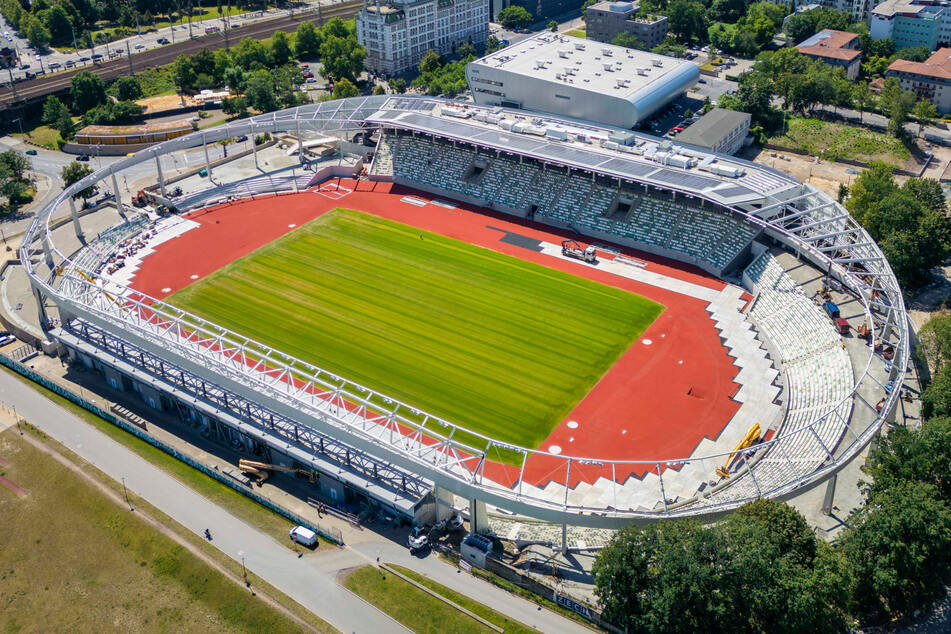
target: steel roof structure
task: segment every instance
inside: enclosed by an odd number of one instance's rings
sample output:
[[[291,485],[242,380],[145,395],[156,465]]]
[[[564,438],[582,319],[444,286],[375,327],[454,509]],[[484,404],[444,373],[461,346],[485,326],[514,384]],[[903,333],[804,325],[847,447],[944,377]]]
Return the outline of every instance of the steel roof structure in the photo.
[[[735,508],[745,500],[711,498],[668,505],[661,475],[656,508],[646,511],[570,502],[567,488],[563,499],[540,498],[523,490],[521,478],[511,483],[498,483],[485,476],[485,464],[499,450],[521,453],[523,466],[532,454],[544,453],[547,460],[560,460],[568,483],[573,465],[610,462],[599,456],[551,455],[531,448],[515,447],[481,436],[485,449],[457,440],[455,425],[196,316],[129,288],[106,291],[94,271],[84,271],[74,254],[61,252],[53,238],[53,219],[78,191],[112,178],[126,168],[172,153],[239,135],[290,133],[300,138],[334,135],[346,141],[381,126],[393,126],[473,143],[485,143],[510,152],[640,183],[647,183],[722,203],[847,287],[858,298],[875,338],[894,346],[895,356],[886,366],[894,379],[908,364],[911,341],[901,290],[880,248],[836,200],[781,173],[731,157],[714,156],[710,159],[744,168],[745,178],[730,178],[665,167],[639,157],[591,145],[543,139],[435,114],[440,109],[464,109],[470,105],[421,97],[372,96],[319,103],[253,117],[170,140],[116,161],[65,189],[34,218],[23,239],[19,254],[38,300],[55,302],[63,322],[80,322],[106,332],[190,374],[205,377],[247,402],[249,425],[261,424],[254,412],[268,412],[273,431],[276,419],[330,437],[471,500],[480,500],[518,514],[552,522],[613,528],[635,520],[710,514]],[[899,390],[891,390],[870,424],[853,432],[840,449],[829,453],[819,468],[758,494],[771,497],[782,496],[834,473],[858,454],[878,431],[898,402]],[[658,473],[694,460],[722,461],[728,454],[704,456],[659,456],[653,460],[613,462],[644,465]],[[781,432],[758,450],[776,453],[801,434],[809,434],[830,413],[823,413],[807,426]],[[547,117],[541,123],[605,134],[619,131],[577,121]],[[884,361],[872,354],[866,367],[858,369],[854,392],[882,385],[869,372],[870,363]],[[540,119],[524,111],[496,111],[502,117]],[[760,462],[730,480],[756,477]],[[644,144],[660,140],[636,134]]]

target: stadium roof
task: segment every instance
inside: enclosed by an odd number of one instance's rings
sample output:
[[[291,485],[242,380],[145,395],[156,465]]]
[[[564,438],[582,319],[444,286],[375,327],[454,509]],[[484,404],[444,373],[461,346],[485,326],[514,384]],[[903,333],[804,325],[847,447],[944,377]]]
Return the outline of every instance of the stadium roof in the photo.
[[[596,173],[633,182],[645,183],[703,198],[728,206],[760,201],[768,195],[798,186],[797,182],[785,174],[763,166],[679,144],[668,140],[619,129],[521,111],[459,104],[409,97],[393,97],[379,110],[366,118],[366,122],[434,135],[528,157],[553,164],[584,168]],[[680,166],[684,159],[692,159],[693,167]]]
[[[474,67],[482,66],[503,69],[508,72],[528,78],[560,83],[566,72],[570,68],[571,83],[578,88],[622,98],[628,98],[645,88],[661,82],[677,68],[694,65],[687,61],[625,47],[547,32],[542,33],[502,49],[471,63]]]

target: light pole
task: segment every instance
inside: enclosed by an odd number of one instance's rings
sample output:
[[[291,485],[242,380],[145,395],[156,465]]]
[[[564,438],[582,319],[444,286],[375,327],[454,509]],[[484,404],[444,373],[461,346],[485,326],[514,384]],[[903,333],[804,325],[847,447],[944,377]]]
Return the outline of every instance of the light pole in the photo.
[[[124,478],[123,476],[122,481],[125,498],[126,501],[130,509],[130,511],[134,511],[134,509],[129,499],[129,498]]]
[[[246,587],[250,587],[250,584],[248,580],[247,572],[245,562],[245,555],[244,551],[239,551],[238,555],[241,559],[242,566],[243,572],[243,576]]]

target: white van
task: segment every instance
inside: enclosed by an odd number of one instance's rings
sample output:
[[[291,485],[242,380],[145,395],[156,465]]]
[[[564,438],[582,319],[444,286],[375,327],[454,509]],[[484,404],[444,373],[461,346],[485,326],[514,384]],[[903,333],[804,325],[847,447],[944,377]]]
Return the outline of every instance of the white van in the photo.
[[[297,543],[310,547],[317,545],[318,537],[315,532],[303,526],[297,526],[289,531],[290,538]]]

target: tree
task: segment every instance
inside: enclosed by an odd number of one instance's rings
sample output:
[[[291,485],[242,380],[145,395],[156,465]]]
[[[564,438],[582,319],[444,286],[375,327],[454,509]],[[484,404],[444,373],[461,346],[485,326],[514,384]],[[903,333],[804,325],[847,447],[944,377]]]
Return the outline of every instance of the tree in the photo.
[[[360,92],[356,86],[346,78],[342,78],[335,82],[333,92],[333,97],[336,99],[359,96]]]
[[[93,172],[92,168],[85,164],[77,161],[73,161],[62,167],[61,176],[65,187],[68,187],[84,178]],[[93,194],[94,187],[89,187],[75,194],[72,198],[87,198]]]
[[[946,417],[951,416],[951,368],[945,366],[933,376],[931,381],[922,393],[922,414],[927,417],[935,416],[940,417]]]
[[[46,100],[43,107],[42,122],[49,125],[55,125],[64,111],[68,116],[68,109],[63,102],[54,95],[49,95]]]
[[[50,41],[58,45],[67,43],[71,41],[73,31],[70,19],[62,5],[55,5],[44,14],[43,19],[43,23],[49,33]]]
[[[245,87],[245,72],[241,69],[232,65],[226,69],[223,74],[223,81],[231,90],[239,92],[243,91]]]
[[[878,241],[900,283],[907,288],[914,288],[928,281],[930,269],[943,261],[951,251],[951,221],[944,212],[942,197],[937,194],[931,182],[917,182],[900,188],[894,181],[892,167],[880,162],[873,162],[868,169],[860,175],[852,186],[846,206],[856,220],[866,228],[873,239]]]
[[[701,3],[689,0],[675,0],[668,5],[668,27],[671,32],[676,35],[679,41],[687,42],[695,38],[705,42],[707,31],[707,27],[704,8]]]
[[[234,137],[227,137],[216,142],[223,148],[223,157],[227,158],[227,147],[235,141]]]
[[[247,83],[245,92],[249,105],[260,112],[270,112],[279,108],[279,104],[275,92],[275,82],[271,73],[265,70],[259,70],[249,74],[247,79]]]
[[[245,70],[254,70],[265,69],[269,67],[269,51],[261,41],[256,40],[249,38],[243,38],[239,43],[232,51],[232,56],[235,64]]]
[[[938,180],[931,178],[910,178],[902,187],[903,190],[909,193],[917,200],[936,213],[943,215],[947,212],[947,204],[942,186]]]
[[[644,43],[631,33],[625,32],[620,32],[612,41],[613,44],[639,50],[644,50]]]
[[[497,15],[497,20],[501,25],[507,29],[521,29],[526,27],[532,23],[533,19],[532,15],[523,7],[517,5],[513,5],[500,10]]]
[[[381,84],[376,84],[373,89],[372,94],[375,95],[383,95],[387,94],[386,92],[386,88]]]
[[[74,112],[83,113],[97,106],[105,103],[108,99],[103,81],[99,76],[88,71],[82,71],[74,76],[71,81],[71,94]]]
[[[557,32],[558,26],[558,22],[555,20],[550,20],[547,25],[547,29],[551,31],[552,32]]]
[[[30,14],[25,14],[24,18],[21,22],[21,31],[25,34],[31,45],[38,49],[45,49],[51,40],[51,36],[46,26]]]
[[[880,103],[890,118],[889,123],[889,131],[896,136],[901,136],[904,132],[904,125],[916,102],[916,97],[913,92],[902,89],[896,77],[890,77],[886,80],[880,96]]]
[[[925,99],[917,101],[910,114],[914,115],[918,122],[918,136],[921,137],[922,129],[925,125],[932,125],[934,121],[938,116],[938,111],[932,102]]]
[[[951,509],[939,496],[938,490],[931,484],[913,481],[900,483],[876,496],[852,517],[852,527],[840,540],[851,570],[853,611],[867,621],[880,622],[924,607],[943,592],[943,586],[951,576]]]
[[[193,88],[197,76],[191,61],[188,56],[181,54],[172,65],[172,73],[173,81],[180,92],[184,92]]]
[[[25,202],[29,202],[32,198],[27,196],[28,185],[24,181],[10,179],[6,179],[0,183],[0,194],[7,198],[9,204],[14,207]]]
[[[295,53],[298,58],[307,59],[314,57],[318,54],[322,39],[313,24],[309,22],[302,22],[296,31],[294,47]]]
[[[292,56],[292,51],[286,34],[281,31],[276,31],[271,38],[270,55],[271,63],[278,66],[288,63]]]
[[[388,80],[389,87],[396,93],[401,94],[405,93],[407,85],[405,78],[392,78]]]
[[[139,79],[134,76],[122,76],[116,80],[115,89],[116,87],[116,98],[122,101],[133,101],[142,98],[143,92]]]
[[[794,44],[800,43],[823,29],[846,30],[851,22],[851,16],[846,12],[835,10],[824,7],[792,15],[787,22],[784,30]],[[867,58],[869,52],[863,51]]]
[[[852,99],[856,109],[860,112],[860,123],[864,122],[863,113],[873,101],[873,96],[867,82],[859,81],[853,85]]]
[[[944,501],[951,503],[951,418],[942,416],[926,419],[919,429],[896,428],[889,432],[871,452],[863,470],[874,479],[865,485],[865,491],[873,500],[905,482],[920,482],[934,486]],[[943,332],[943,345],[951,344],[951,339]],[[948,390],[947,382],[942,377],[940,390]]]
[[[923,353],[931,371],[935,373],[951,364],[951,313],[941,313],[932,316],[926,324],[919,330],[919,351]]]
[[[225,114],[243,117],[247,115],[248,101],[246,97],[241,96],[222,99],[222,109]]]
[[[343,77],[355,83],[358,75],[362,72],[364,62],[367,52],[358,42],[355,36],[349,34],[346,38],[332,35],[327,37],[320,47],[320,55],[323,66],[322,74],[328,79],[335,82]]]
[[[460,59],[464,59],[468,57],[476,57],[476,50],[474,46],[469,42],[465,42],[459,46],[456,52]]]
[[[490,35],[486,41],[486,49],[485,51],[487,55],[493,53],[501,48],[502,48],[500,41],[494,35]]]
[[[429,50],[423,57],[419,64],[420,73],[429,73],[437,71],[443,64],[441,57],[433,50]]]
[[[0,153],[0,163],[9,175],[16,180],[23,180],[25,176],[26,171],[32,168],[31,160],[25,155],[11,149]]]

